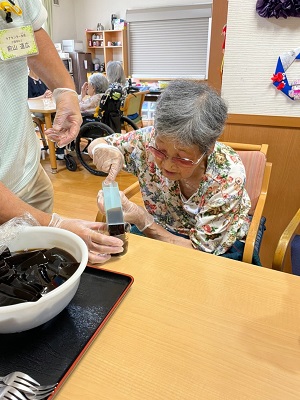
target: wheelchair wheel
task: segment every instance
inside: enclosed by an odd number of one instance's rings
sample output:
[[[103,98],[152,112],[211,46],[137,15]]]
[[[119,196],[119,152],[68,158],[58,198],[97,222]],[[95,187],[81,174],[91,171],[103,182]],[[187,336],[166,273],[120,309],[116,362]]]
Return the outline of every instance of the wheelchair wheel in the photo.
[[[67,153],[64,157],[66,164],[66,168],[70,171],[74,171],[72,172],[76,171],[77,167],[77,164],[75,160],[72,155],[68,154]]]
[[[137,125],[129,118],[125,116],[121,116],[121,125],[124,126],[124,127],[127,132],[126,125],[128,125],[134,129],[132,130],[136,130],[139,129]]]
[[[91,173],[98,176],[107,176],[107,174],[101,171],[98,171],[92,161],[92,160],[88,154],[87,148],[92,141],[98,138],[104,137],[113,134],[114,132],[110,127],[101,122],[96,121],[94,122],[89,122],[81,126],[80,130],[75,142],[75,148],[77,156],[84,168],[88,170]]]

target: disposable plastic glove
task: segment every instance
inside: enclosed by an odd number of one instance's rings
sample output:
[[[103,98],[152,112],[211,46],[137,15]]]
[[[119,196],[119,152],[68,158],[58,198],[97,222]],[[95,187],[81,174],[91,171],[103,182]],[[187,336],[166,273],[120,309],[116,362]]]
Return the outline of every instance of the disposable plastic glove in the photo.
[[[115,181],[117,175],[122,168],[124,163],[124,158],[122,153],[117,147],[103,143],[95,145],[92,149],[91,154],[92,154],[93,162],[98,170],[109,173],[104,182],[109,185],[111,182]]]
[[[56,113],[52,128],[47,129],[45,133],[50,140],[57,142],[59,147],[63,147],[73,141],[77,137],[80,127],[82,123],[82,118],[79,106],[78,95],[74,90],[66,88],[58,88],[53,91],[53,97],[56,103]]]
[[[130,223],[136,225],[138,229],[142,232],[154,223],[154,219],[152,215],[148,213],[146,209],[130,201],[125,195],[122,191],[120,191],[123,213],[125,221]],[[104,199],[103,192],[101,189],[98,193],[97,201],[100,212],[103,214],[105,213],[104,204]]]
[[[84,221],[85,220],[61,218],[57,213],[53,213],[49,226],[68,230],[76,234],[82,238],[88,247],[89,253],[89,263],[103,263],[111,258],[111,254],[119,253],[123,251],[123,241],[115,237],[104,234],[107,229],[105,223]]]

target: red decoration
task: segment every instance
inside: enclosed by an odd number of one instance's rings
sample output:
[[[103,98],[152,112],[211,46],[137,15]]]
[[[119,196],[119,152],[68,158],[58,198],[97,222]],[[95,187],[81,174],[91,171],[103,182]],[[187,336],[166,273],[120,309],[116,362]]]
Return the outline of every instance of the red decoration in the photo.
[[[285,83],[283,82],[279,83],[279,84],[276,88],[278,89],[276,90],[281,90],[285,87]]]
[[[275,82],[280,82],[285,79],[285,74],[281,72],[276,73],[278,74],[273,74],[273,77],[271,77],[272,81]]]

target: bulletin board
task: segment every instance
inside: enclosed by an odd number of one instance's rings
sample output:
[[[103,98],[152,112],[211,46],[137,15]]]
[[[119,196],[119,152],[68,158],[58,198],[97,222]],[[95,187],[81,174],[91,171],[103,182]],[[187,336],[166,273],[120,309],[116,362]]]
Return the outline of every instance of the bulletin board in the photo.
[[[300,52],[300,18],[295,17],[283,18],[262,18],[256,11],[256,0],[250,0],[244,1],[241,7],[241,0],[228,0],[228,9],[227,28],[222,83],[222,96],[227,101],[230,114],[239,114],[296,117],[300,116],[300,100],[286,94],[292,89],[286,85],[300,81],[300,55],[288,67],[285,78],[285,92],[276,87],[280,84],[284,86],[284,81],[280,79],[282,75],[276,75],[279,67],[278,60],[294,52],[297,56]]]

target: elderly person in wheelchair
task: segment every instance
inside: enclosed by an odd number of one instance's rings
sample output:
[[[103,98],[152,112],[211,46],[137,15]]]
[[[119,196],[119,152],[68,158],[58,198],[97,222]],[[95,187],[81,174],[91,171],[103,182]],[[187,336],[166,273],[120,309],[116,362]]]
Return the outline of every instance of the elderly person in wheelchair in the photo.
[[[251,204],[245,185],[246,176],[244,166],[238,154],[230,147],[217,141],[222,132],[227,116],[227,106],[221,97],[207,85],[198,81],[178,80],[170,83],[158,100],[155,116],[154,127],[148,127],[122,135],[116,134],[93,141],[89,147],[89,153],[98,169],[108,173],[107,182],[113,181],[122,168],[134,174],[138,177],[145,208],[131,202],[121,193],[124,218],[145,235],[152,238],[217,255],[240,259],[240,251],[235,255],[234,250],[237,243],[243,245],[243,240],[246,236],[250,225],[248,214]],[[100,211],[104,212],[102,191],[99,191],[98,202]]]
[[[108,88],[108,80],[103,74],[99,73],[94,73],[88,78],[88,82],[84,83],[81,89],[81,94],[78,96],[80,109],[83,116],[89,115],[93,115],[96,109],[99,105],[101,98],[105,93]]]
[[[123,67],[121,62],[119,61],[109,61],[107,64],[106,70],[106,74],[110,87],[114,84],[118,83],[122,86],[125,86],[126,82],[126,79]]]

